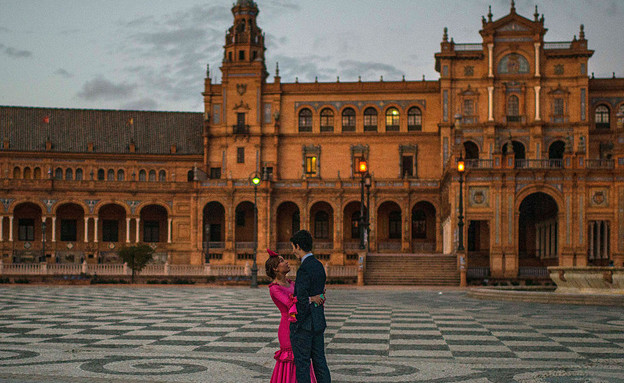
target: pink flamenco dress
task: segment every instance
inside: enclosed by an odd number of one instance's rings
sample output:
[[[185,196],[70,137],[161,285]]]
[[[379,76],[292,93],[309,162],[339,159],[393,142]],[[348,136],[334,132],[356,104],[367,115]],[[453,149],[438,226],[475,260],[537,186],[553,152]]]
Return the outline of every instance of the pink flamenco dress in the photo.
[[[281,313],[281,319],[278,330],[278,337],[280,348],[275,354],[276,364],[271,378],[270,383],[296,383],[296,372],[290,338],[290,322],[296,322],[296,297],[293,296],[294,292],[294,282],[289,280],[289,288],[272,282],[269,287],[271,297]],[[316,379],[312,368],[310,368],[311,373],[311,382],[316,383]]]

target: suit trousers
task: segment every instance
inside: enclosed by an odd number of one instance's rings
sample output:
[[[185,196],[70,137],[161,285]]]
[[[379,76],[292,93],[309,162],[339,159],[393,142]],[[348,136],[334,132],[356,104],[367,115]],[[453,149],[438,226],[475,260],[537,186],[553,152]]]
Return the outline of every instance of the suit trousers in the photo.
[[[330,372],[326,361],[324,339],[324,332],[313,332],[299,328],[293,332],[291,328],[291,343],[293,351],[296,370],[297,383],[310,383],[310,360],[311,360],[315,375],[318,383],[331,383]]]

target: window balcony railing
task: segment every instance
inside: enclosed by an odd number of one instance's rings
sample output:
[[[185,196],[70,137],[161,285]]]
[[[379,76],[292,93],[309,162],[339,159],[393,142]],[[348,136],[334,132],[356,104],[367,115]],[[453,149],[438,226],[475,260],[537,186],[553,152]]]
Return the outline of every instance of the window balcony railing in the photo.
[[[544,42],[544,49],[547,50],[566,49],[570,49],[571,45],[571,42],[567,41],[563,42]]]
[[[401,242],[399,241],[380,241],[378,245],[378,249],[381,251],[400,251],[401,249]]]
[[[386,127],[386,131],[389,132],[396,132],[400,130],[400,129],[399,125],[387,125]]]
[[[233,134],[238,135],[248,135],[250,130],[250,129],[249,125],[237,124],[238,125],[233,125]]]
[[[477,124],[478,122],[478,116],[474,115],[475,116],[464,116],[461,121],[462,124]]]
[[[423,242],[413,241],[412,244],[412,252],[417,253],[431,253],[435,252],[436,243],[434,242]]]
[[[209,242],[208,242],[210,250],[211,249],[224,249],[225,247],[225,242],[221,241],[211,241]]]
[[[599,122],[595,123],[595,129],[600,130],[609,130],[610,128],[610,123],[606,122],[597,123]]]
[[[360,249],[360,242],[358,241],[345,241],[343,244],[344,249],[347,250],[355,250]]]
[[[334,127],[333,125],[330,125],[326,126],[321,126],[320,129],[321,132],[332,132],[334,131]]]
[[[563,159],[517,159],[515,162],[515,167],[523,169],[552,169],[563,168]]]
[[[364,127],[364,131],[367,132],[376,132],[378,128],[377,129],[377,125],[365,125]]]
[[[462,43],[458,44],[454,44],[454,50],[457,51],[479,51],[483,50],[483,45],[480,43]]]
[[[587,159],[585,162],[585,167],[589,169],[613,169],[614,167],[614,160],[610,159]]]
[[[315,249],[320,250],[324,250],[333,249],[333,242],[329,241],[315,241],[314,246]]]
[[[567,116],[563,115],[551,115],[550,117],[550,121],[553,123],[565,123],[569,121],[569,119]]]
[[[471,169],[475,169],[482,168],[484,169],[493,168],[494,162],[494,160],[490,159],[467,159],[466,161],[465,159],[465,164],[466,168]]]
[[[524,123],[526,122],[526,118],[525,116],[517,115],[509,115],[507,116],[506,117],[506,122],[509,123]]]
[[[236,249],[253,249],[255,245],[255,242],[239,241],[238,240],[235,244]]]

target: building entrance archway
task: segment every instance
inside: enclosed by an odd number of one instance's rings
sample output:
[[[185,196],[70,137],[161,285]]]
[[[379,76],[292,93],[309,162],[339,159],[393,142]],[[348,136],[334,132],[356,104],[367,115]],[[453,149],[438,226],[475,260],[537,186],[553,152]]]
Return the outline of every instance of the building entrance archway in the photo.
[[[518,234],[518,261],[520,276],[522,276],[524,271],[534,268],[541,268],[558,265],[558,260],[560,251],[559,236],[559,208],[554,198],[547,194],[542,192],[536,192],[524,198],[519,207]]]

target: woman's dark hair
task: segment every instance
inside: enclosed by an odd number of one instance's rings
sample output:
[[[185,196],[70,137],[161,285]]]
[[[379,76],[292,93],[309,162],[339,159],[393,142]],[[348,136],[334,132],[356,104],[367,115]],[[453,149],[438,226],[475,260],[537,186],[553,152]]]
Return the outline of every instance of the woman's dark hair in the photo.
[[[303,251],[310,252],[313,246],[313,240],[310,232],[306,230],[300,230],[293,235],[290,239],[290,242],[296,246],[298,245]]]
[[[275,279],[276,275],[276,271],[275,270],[278,266],[280,262],[280,257],[278,256],[270,256],[265,263],[266,273],[267,276],[272,279]]]

